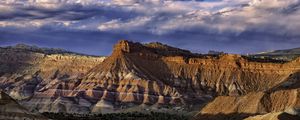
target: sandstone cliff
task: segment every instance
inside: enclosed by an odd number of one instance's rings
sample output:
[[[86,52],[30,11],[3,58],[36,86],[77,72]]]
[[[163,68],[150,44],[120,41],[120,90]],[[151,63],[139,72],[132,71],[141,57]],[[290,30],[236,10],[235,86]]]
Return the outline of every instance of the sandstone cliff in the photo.
[[[145,107],[151,109],[156,109],[161,107],[176,110],[180,109],[186,111],[199,110],[199,106],[203,106],[208,102],[213,101],[205,106],[199,114],[232,114],[236,113],[255,114],[265,114],[269,112],[278,112],[284,110],[289,107],[297,107],[299,82],[300,59],[289,62],[256,61],[240,55],[223,54],[221,55],[207,55],[195,54],[188,51],[176,48],[159,43],[141,44],[122,40],[115,45],[112,55],[106,58],[65,54],[48,54],[33,52],[21,52],[9,51],[1,52],[2,57],[0,57],[1,67],[1,87],[9,91],[10,95],[21,100],[21,103],[33,110],[59,112],[115,112],[124,109]],[[288,97],[288,101],[281,100]]]

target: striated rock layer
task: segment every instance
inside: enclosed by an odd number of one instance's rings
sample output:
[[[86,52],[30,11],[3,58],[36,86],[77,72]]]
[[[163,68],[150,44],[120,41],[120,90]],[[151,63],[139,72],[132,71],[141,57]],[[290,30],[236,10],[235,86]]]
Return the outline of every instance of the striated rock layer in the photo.
[[[158,108],[163,107],[176,110],[183,109],[187,111],[192,111],[195,107],[197,110],[201,106],[212,100],[212,102],[205,106],[199,115],[204,114],[232,114],[230,113],[264,114],[273,111],[281,111],[288,107],[293,107],[297,105],[298,97],[298,85],[300,65],[300,59],[284,63],[272,62],[257,62],[243,56],[226,54],[220,55],[205,55],[195,54],[188,51],[176,48],[159,43],[141,44],[122,40],[115,45],[112,55],[104,59],[104,58],[66,54],[47,54],[31,52],[17,52],[5,50],[1,54],[0,60],[1,64],[0,79],[1,87],[5,89],[13,96],[22,101],[20,102],[33,110],[57,112],[113,112],[124,109],[130,108],[150,106],[153,108]],[[279,101],[285,97],[289,97],[288,101]],[[284,104],[277,104],[277,102],[287,102]],[[280,92],[286,92],[290,94],[280,94]],[[285,88],[293,88],[292,90]]]
[[[299,86],[300,75],[298,71],[291,73],[287,78],[280,83],[270,89],[261,91],[251,92],[241,96],[219,96],[209,103],[203,108],[201,110],[195,117],[195,119],[203,120],[201,119],[214,120],[222,119],[239,120],[243,119],[250,120],[283,120],[287,119],[292,120],[296,120],[300,119],[300,110],[299,112],[300,104],[300,84]],[[297,60],[287,64],[292,64],[296,65],[298,64]]]
[[[296,116],[293,118],[300,118],[299,114],[300,102],[300,92],[299,94],[300,89],[291,89],[287,90],[280,90],[269,93],[267,92],[253,92],[248,94],[244,96],[237,97],[231,96],[220,96],[216,98],[211,102],[206,105],[196,117],[198,120],[205,119],[213,120],[222,119],[235,119],[239,120],[247,117],[259,114],[266,114],[262,116],[251,117],[251,120],[257,119],[261,119],[265,118],[266,119],[272,117],[279,119],[279,115],[284,111],[292,115],[289,116]],[[268,113],[273,113],[269,115]]]
[[[47,110],[49,110],[53,105],[55,100],[60,100],[56,97],[59,97],[58,91],[72,91],[76,86],[80,84],[82,78],[89,70],[102,62],[106,58],[103,57],[86,56],[66,53],[52,54],[45,53],[32,51],[32,49],[19,49],[14,47],[12,48],[0,48],[0,88],[4,89],[11,96],[15,99],[20,100],[20,103],[28,107],[32,110],[40,110],[38,106],[34,106],[37,102]],[[36,96],[40,94],[46,95],[46,99],[38,99],[41,101],[30,101]]]
[[[47,118],[41,115],[36,113],[32,113],[30,112],[25,108],[20,105],[8,95],[2,91],[0,89],[0,119],[3,120],[37,120],[47,120]]]

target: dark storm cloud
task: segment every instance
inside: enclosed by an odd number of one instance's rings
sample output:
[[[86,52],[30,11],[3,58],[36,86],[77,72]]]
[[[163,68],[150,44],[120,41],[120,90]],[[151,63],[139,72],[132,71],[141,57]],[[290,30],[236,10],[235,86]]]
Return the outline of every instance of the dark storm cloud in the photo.
[[[52,9],[39,7],[37,6],[14,6],[13,11],[9,12],[0,12],[0,20],[9,20],[20,19],[18,20],[25,19],[40,19],[53,18],[59,20],[82,20],[87,19],[92,17],[101,16],[105,17],[109,19],[116,19],[118,18],[127,19],[133,16],[137,16],[138,14],[137,12],[131,11],[130,14],[121,8],[118,8],[110,6],[94,6],[92,5],[87,7],[87,6],[80,5],[76,4],[71,4],[73,5],[67,5],[65,6]]]
[[[110,53],[112,45],[119,39],[127,39],[140,42],[145,42],[158,41],[191,50],[195,52],[206,52],[209,50],[217,50],[234,53],[245,53],[294,47],[300,47],[300,22],[300,2],[296,0],[277,1],[271,0],[196,0],[111,0],[88,0],[79,4],[74,0],[62,0],[60,1],[42,0],[47,2],[26,3],[28,2],[4,4],[0,4],[0,23],[0,45],[13,44],[13,43],[22,42],[52,47],[60,47],[83,53],[108,55]]]

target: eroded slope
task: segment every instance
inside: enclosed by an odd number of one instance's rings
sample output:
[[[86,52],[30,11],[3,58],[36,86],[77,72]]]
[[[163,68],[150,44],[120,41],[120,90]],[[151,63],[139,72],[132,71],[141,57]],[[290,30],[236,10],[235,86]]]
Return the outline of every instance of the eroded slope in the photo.
[[[246,99],[240,103],[245,106],[246,113],[266,113],[272,111],[272,106],[267,107],[268,103],[261,103],[261,98],[266,98],[267,94],[272,94],[279,90],[283,90],[287,87],[297,90],[298,73],[300,69],[300,59],[284,63],[258,62],[247,59],[243,56],[226,54],[222,55],[205,55],[195,54],[188,51],[158,43],[142,44],[122,40],[115,45],[112,55],[107,58],[102,62],[103,58],[74,55],[63,55],[59,54],[47,55],[40,53],[4,52],[5,56],[14,54],[18,56],[1,57],[2,67],[7,68],[7,66],[14,65],[13,69],[2,69],[1,76],[2,87],[10,91],[11,95],[22,100],[22,103],[31,109],[36,109],[42,112],[81,112],[85,113],[90,112],[115,112],[120,110],[146,106],[153,110],[161,107],[174,110],[180,110],[191,111],[195,109],[199,109],[198,105],[204,105],[217,96],[229,96],[221,99],[228,99],[228,103],[237,106],[226,111],[219,109],[220,113],[235,113],[237,109],[243,111],[235,101]],[[218,105],[226,104],[221,101],[210,109],[217,109]],[[248,97],[255,98],[252,102],[247,103]],[[286,103],[281,106],[291,106]],[[245,95],[245,98],[239,97]],[[207,105],[203,111],[208,107]]]

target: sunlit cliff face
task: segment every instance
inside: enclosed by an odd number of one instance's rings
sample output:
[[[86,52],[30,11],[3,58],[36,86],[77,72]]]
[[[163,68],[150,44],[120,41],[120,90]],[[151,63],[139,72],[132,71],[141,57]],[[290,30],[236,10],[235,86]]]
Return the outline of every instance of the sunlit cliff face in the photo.
[[[298,47],[299,43],[299,30],[300,26],[299,22],[299,0],[2,0],[0,3],[0,45],[8,45],[22,42],[44,46],[64,48],[83,53],[108,55],[111,51],[111,47],[118,39],[128,39],[141,42],[158,41],[197,52],[206,52],[209,50],[216,50],[234,53],[252,53],[260,51],[266,51],[285,48]],[[81,46],[89,46],[84,48]]]
[[[105,57],[88,56],[72,53],[56,49],[39,48],[32,46],[21,45],[13,47],[0,48],[0,88],[4,90],[12,97],[17,100],[20,100],[20,104],[31,110],[37,110],[40,112],[72,112],[83,113],[116,112],[133,107],[149,107],[149,109],[158,110],[159,106],[168,106],[185,108],[181,112],[187,112],[200,109],[198,105],[205,105],[205,108],[200,111],[199,114],[234,113],[238,112],[253,114],[257,113],[262,114],[269,112],[279,112],[291,107],[297,107],[299,102],[297,95],[299,86],[298,82],[300,66],[300,58],[285,62],[267,59],[264,61],[245,56],[231,54],[209,55],[205,55],[195,54],[183,49],[177,48],[160,43],[154,43],[144,44],[121,40],[113,48],[112,55]],[[233,106],[240,109],[223,109],[218,106],[223,106],[226,108]],[[281,90],[288,90],[282,94]],[[206,104],[215,98],[210,104]],[[251,98],[251,102],[246,101]],[[269,100],[273,104],[268,104]],[[238,99],[238,104],[235,104]]]

